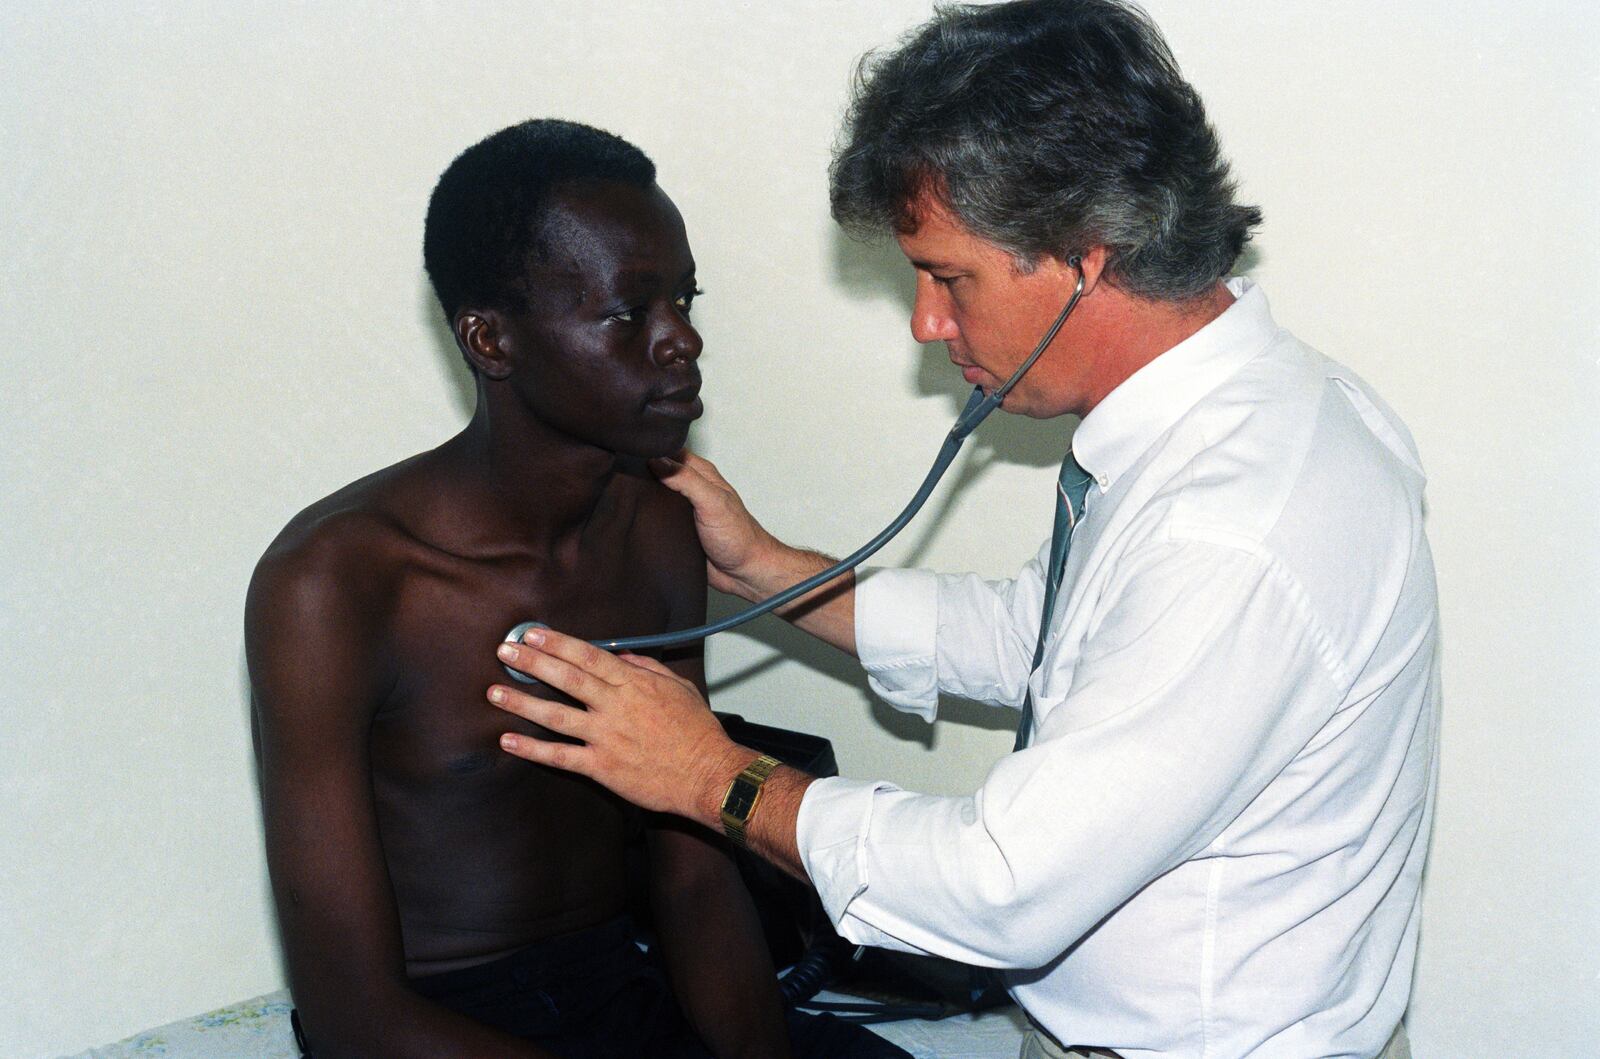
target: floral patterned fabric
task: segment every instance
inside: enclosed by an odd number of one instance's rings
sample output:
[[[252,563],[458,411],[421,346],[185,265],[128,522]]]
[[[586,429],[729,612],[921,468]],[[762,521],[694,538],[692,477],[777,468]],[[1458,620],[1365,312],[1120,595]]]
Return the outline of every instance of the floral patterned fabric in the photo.
[[[289,1020],[292,1004],[286,989],[137,1034],[115,1044],[90,1049],[70,1059],[131,1059],[147,1057],[173,1057],[177,1059],[298,1059],[300,1053],[295,1046]]]

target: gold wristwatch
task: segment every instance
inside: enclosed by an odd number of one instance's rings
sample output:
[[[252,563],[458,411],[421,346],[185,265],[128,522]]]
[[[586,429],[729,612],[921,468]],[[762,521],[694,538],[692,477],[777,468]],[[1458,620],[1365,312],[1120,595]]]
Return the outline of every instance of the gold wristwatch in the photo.
[[[764,783],[782,762],[770,756],[762,755],[752,762],[731,781],[721,804],[721,820],[724,832],[728,838],[742,848],[746,845],[746,828],[757,807]]]

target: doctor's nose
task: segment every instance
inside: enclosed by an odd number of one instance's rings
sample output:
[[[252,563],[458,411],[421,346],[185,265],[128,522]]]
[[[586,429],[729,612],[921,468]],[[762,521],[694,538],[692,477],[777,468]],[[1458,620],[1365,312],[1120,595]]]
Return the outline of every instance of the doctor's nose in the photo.
[[[911,332],[916,342],[924,344],[937,341],[950,341],[959,338],[960,332],[949,310],[948,297],[933,289],[932,281],[919,277],[915,302],[912,309],[910,321]]]

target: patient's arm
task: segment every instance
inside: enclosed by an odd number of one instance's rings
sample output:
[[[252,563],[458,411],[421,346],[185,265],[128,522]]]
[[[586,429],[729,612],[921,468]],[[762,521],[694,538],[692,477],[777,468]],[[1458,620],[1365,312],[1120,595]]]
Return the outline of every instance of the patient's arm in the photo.
[[[727,841],[697,825],[673,816],[652,814],[647,831],[652,911],[674,993],[697,1034],[718,1057],[785,1057],[790,1053],[775,974],[751,897],[742,880]],[[706,607],[706,572],[689,505],[675,497],[661,496],[662,503],[641,528],[657,576],[673,603],[670,628],[686,628],[704,623]],[[672,651],[664,661],[706,694],[702,646]]]
[[[772,964],[752,901],[724,839],[680,818],[657,814],[648,828],[652,908],[673,988],[698,1035],[718,1057],[771,1057],[788,1055],[781,1001]],[[698,662],[691,666],[676,664],[671,667],[705,689]]]
[[[369,724],[395,674],[380,637],[388,594],[380,570],[381,541],[361,540],[359,528],[353,538],[336,530],[308,540],[281,539],[257,567],[246,604],[246,645],[252,685],[268,861],[295,1002],[318,1056],[538,1057],[549,1053],[434,1004],[408,988],[399,921],[376,824],[369,769]]]

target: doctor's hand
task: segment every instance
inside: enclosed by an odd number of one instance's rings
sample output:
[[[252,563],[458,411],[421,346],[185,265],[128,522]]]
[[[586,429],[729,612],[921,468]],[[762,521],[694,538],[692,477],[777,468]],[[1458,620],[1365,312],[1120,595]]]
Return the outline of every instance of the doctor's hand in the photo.
[[[739,496],[710,462],[685,449],[674,458],[652,459],[650,467],[663,484],[687,498],[693,506],[696,529],[707,558],[708,581],[713,589],[754,602],[764,600],[833,565],[833,561],[820,553],[790,546],[766,531],[748,512]],[[849,572],[778,610],[777,614],[839,649],[854,654],[854,574]]]
[[[771,593],[765,590],[766,573],[773,564],[772,557],[787,548],[757,522],[745,507],[739,495],[710,462],[685,448],[674,458],[663,457],[650,461],[651,469],[663,484],[686,498],[693,506],[696,529],[707,558],[708,581],[713,589],[754,601]]]
[[[496,706],[561,735],[582,741],[579,745],[508,733],[499,740],[502,749],[526,760],[587,776],[626,800],[645,809],[675,814],[711,827],[719,826],[721,801],[730,781],[758,755],[730,740],[695,686],[653,659],[632,655],[614,656],[584,641],[547,629],[529,630],[521,644],[501,644],[498,657],[506,664],[586,704],[586,710],[535,697],[502,683],[490,687],[487,698]]]

